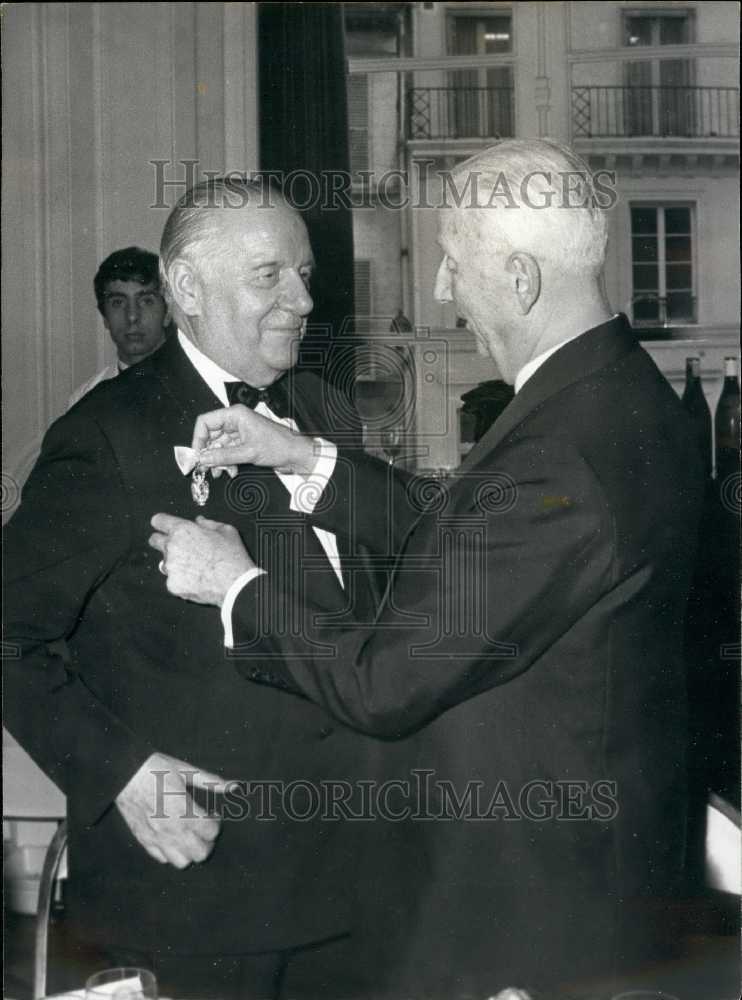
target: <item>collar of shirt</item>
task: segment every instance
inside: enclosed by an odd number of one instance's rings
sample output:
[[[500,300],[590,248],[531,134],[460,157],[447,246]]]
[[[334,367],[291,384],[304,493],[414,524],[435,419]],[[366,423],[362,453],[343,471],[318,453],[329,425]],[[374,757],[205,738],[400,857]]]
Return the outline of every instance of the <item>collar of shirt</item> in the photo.
[[[178,339],[182,349],[199,374],[224,406],[228,406],[229,404],[225,386],[225,382],[241,381],[237,377],[227,372],[197,348],[182,332],[178,329]]]
[[[574,337],[568,338],[560,342],[531,360],[523,366],[516,376],[514,384],[514,391],[516,394],[522,389],[525,384],[546,361],[557,351],[569,343],[583,334],[579,334]],[[615,319],[619,314],[615,314],[611,319]]]
[[[553,354],[570,340],[566,340],[559,343],[531,360],[522,367],[515,378],[514,387],[514,391],[517,395],[524,385],[546,361]]]

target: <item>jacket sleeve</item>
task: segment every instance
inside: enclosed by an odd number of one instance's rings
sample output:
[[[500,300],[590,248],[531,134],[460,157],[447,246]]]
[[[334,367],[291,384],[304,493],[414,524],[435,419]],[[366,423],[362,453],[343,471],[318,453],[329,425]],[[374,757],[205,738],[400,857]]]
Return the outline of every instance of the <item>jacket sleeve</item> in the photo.
[[[22,504],[5,530],[5,617],[3,664],[5,724],[41,768],[66,794],[73,784],[89,791],[83,822],[94,823],[153,750],[137,738],[91,691],[73,660],[68,643],[92,594],[126,555],[130,543],[126,498],[118,466],[108,441],[97,423],[77,410],[56,422],[46,435],[41,454],[23,490]]]
[[[249,679],[303,693],[347,725],[384,738],[403,738],[456,704],[509,680],[526,670],[611,587],[613,536],[611,512],[593,471],[565,443],[528,439],[508,448],[506,473],[489,470],[460,477],[435,510],[421,516],[408,536],[391,589],[373,625],[338,628],[320,616],[298,572],[285,581],[265,575],[245,589],[235,605],[235,665]],[[283,624],[289,605],[299,609],[303,600],[308,606],[303,629],[290,631]],[[265,670],[259,657],[270,659],[270,670]]]
[[[376,556],[392,556],[398,552],[407,533],[423,509],[426,492],[423,482],[363,451],[360,447],[356,448],[339,447],[333,475],[311,518],[316,526],[350,539],[354,546],[362,546]]]

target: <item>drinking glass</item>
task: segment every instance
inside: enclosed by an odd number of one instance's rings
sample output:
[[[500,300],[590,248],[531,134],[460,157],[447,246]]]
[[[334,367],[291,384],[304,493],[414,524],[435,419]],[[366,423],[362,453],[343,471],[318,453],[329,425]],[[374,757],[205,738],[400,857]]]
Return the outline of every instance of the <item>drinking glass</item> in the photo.
[[[143,968],[131,967],[118,967],[100,971],[89,978],[86,983],[85,992],[85,1000],[104,1000],[112,998],[116,1000],[157,1000],[158,995],[156,978],[152,972]]]
[[[393,425],[382,430],[381,435],[381,443],[383,451],[387,455],[389,464],[393,466],[402,449],[402,428],[398,425]]]

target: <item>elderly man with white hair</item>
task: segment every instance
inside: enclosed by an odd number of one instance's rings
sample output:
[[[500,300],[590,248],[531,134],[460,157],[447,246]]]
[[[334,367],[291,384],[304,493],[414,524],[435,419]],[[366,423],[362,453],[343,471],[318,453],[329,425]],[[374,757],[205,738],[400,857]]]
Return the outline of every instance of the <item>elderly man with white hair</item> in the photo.
[[[606,222],[588,167],[567,148],[548,140],[510,140],[479,153],[453,172],[461,198],[440,212],[441,262],[434,291],[440,302],[451,301],[516,395],[435,502],[416,510],[401,485],[392,498],[400,556],[384,605],[372,624],[308,620],[304,636],[280,628],[280,609],[295,601],[301,581],[262,571],[247,552],[214,528],[155,518],[153,543],[163,551],[169,590],[197,601],[214,589],[200,568],[229,552],[231,571],[222,582],[223,595],[239,573],[244,584],[231,607],[237,669],[254,682],[281,685],[322,705],[345,724],[386,740],[408,740],[410,765],[425,793],[416,815],[424,828],[431,877],[420,893],[420,916],[409,952],[407,988],[435,997],[491,994],[509,986],[552,990],[597,975],[622,974],[662,955],[666,908],[682,887],[684,853],[686,701],[681,637],[703,491],[702,462],[675,394],[637,341],[624,315],[613,315],[603,289]],[[193,434],[204,465],[251,462],[308,474],[316,460],[311,442],[237,406],[202,415]],[[314,524],[342,532],[350,503],[358,539],[383,550],[388,527],[380,515],[385,469],[372,458],[355,463],[354,476],[365,488],[351,496],[341,447],[327,504],[318,506]],[[271,677],[265,674],[253,650],[272,653]]]

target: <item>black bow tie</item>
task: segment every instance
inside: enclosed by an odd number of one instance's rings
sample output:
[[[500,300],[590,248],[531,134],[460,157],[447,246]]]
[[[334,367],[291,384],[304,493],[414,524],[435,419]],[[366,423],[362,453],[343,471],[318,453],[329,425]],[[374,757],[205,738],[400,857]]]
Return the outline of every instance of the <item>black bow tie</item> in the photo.
[[[490,380],[480,384],[462,396],[462,411],[473,416],[475,421],[474,438],[476,442],[483,436],[513,398],[514,394],[512,387],[500,380]]]
[[[289,417],[288,395],[285,385],[285,379],[281,379],[264,389],[258,389],[243,382],[229,382],[225,383],[228,400],[230,405],[239,403],[254,409],[257,404],[262,402],[279,418]]]

